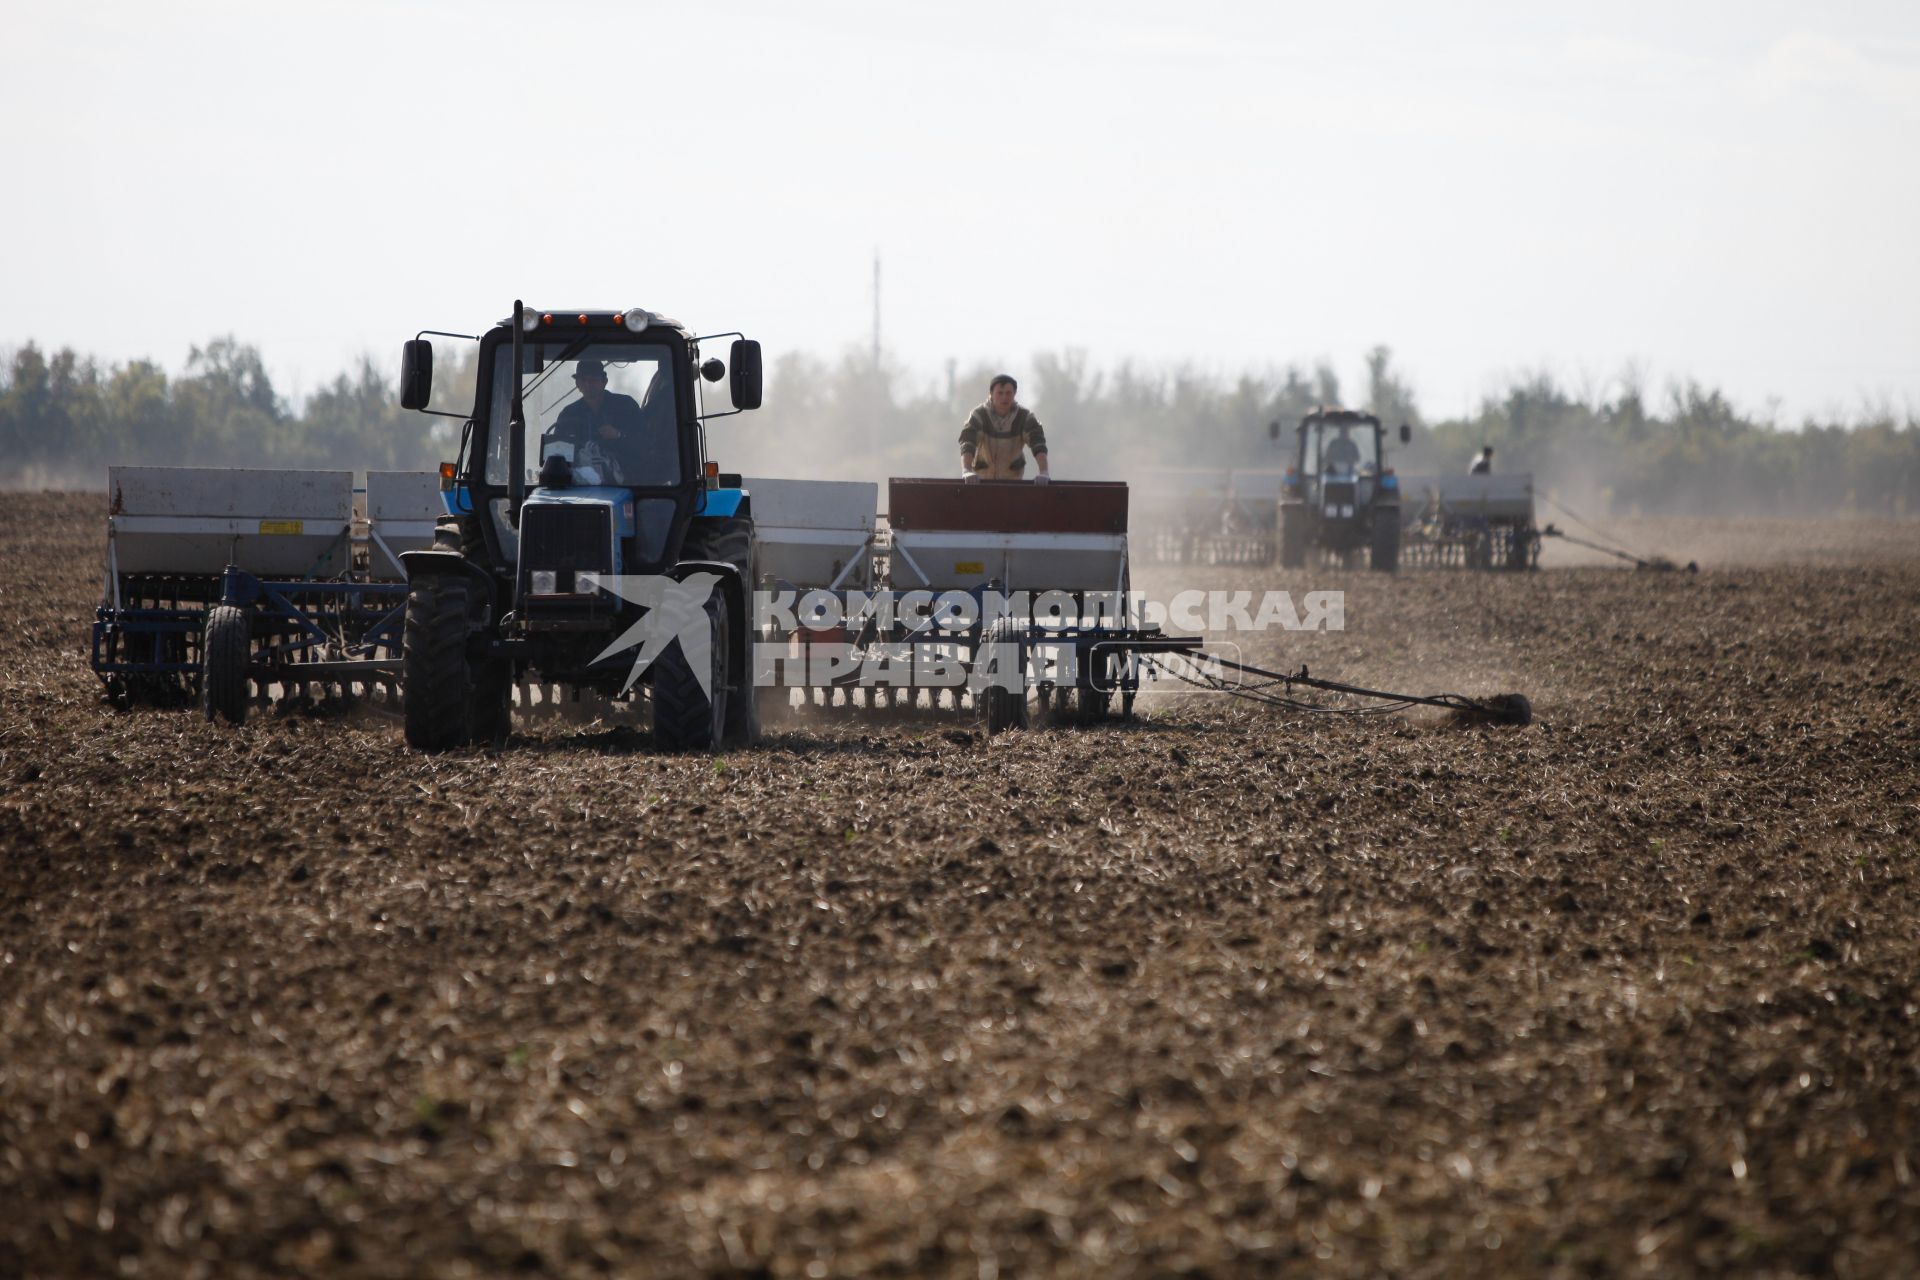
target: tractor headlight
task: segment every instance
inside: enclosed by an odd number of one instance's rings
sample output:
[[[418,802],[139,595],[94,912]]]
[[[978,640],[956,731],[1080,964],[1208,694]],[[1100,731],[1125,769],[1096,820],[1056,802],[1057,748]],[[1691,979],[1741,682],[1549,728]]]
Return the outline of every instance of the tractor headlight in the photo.
[[[643,308],[634,307],[627,310],[621,317],[622,323],[629,331],[637,333],[642,331],[652,323],[652,315]]]
[[[538,595],[550,595],[557,594],[557,572],[553,570],[533,570],[530,575],[530,585],[532,593]]]

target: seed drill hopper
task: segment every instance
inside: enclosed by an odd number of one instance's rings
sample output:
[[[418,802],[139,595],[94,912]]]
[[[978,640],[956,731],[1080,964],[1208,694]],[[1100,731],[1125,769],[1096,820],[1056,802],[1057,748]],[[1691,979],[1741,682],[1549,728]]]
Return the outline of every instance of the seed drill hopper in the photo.
[[[365,489],[355,489],[352,472],[148,467],[110,467],[106,581],[92,631],[92,665],[113,702],[181,705],[198,700],[208,716],[240,722],[254,701],[376,693],[395,698],[404,591],[399,556],[430,541],[439,499],[432,473],[370,473]]]
[[[1535,497],[1532,475],[1527,472],[1401,476],[1402,558],[1411,566],[1523,571],[1537,566],[1541,532],[1535,528]]]
[[[875,538],[873,577],[888,604],[836,585],[857,561],[836,563],[834,582],[821,562],[810,582],[781,582],[788,589],[763,626],[759,684],[776,686],[788,699],[796,686],[818,704],[972,708],[990,733],[1030,726],[1037,719],[1085,724],[1131,714],[1144,681],[1172,680],[1292,709],[1325,712],[1393,711],[1424,703],[1495,723],[1527,723],[1531,710],[1518,694],[1483,701],[1455,695],[1403,695],[1257,667],[1205,651],[1203,637],[1169,634],[1143,620],[1143,599],[1132,590],[1125,483],[1055,481],[1050,484],[895,478],[888,485],[888,512]],[[841,515],[821,521],[853,531],[867,497],[848,493]],[[1307,690],[1347,695],[1340,706],[1307,702]]]

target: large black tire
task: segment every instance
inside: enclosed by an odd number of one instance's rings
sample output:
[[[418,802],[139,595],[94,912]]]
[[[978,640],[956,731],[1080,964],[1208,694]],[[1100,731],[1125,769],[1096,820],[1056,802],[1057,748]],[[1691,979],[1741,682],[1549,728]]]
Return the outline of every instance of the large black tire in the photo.
[[[466,746],[473,739],[474,681],[467,648],[473,632],[469,583],[459,577],[435,575],[412,582],[406,608],[403,649],[405,741],[414,748],[432,753]]]
[[[761,733],[759,692],[754,683],[753,644],[755,640],[753,595],[757,582],[757,545],[751,520],[734,518],[694,523],[682,548],[682,559],[725,562],[739,568],[745,593],[744,608],[745,661],[727,700],[723,745],[730,749],[750,747],[758,741]]]
[[[709,631],[709,684],[703,689],[677,639],[656,660],[651,671],[654,715],[653,738],[655,749],[666,752],[716,752],[725,744],[730,690],[727,679],[727,610],[717,593],[708,599],[706,609]]]
[[[245,722],[250,698],[250,682],[248,670],[251,654],[251,617],[246,609],[221,604],[209,610],[203,628],[201,688],[202,707],[207,721],[222,718],[235,725]]]
[[[1398,507],[1375,508],[1373,515],[1370,548],[1370,568],[1376,571],[1397,572],[1401,540],[1401,528]]]
[[[1288,568],[1299,568],[1305,565],[1308,546],[1308,513],[1303,505],[1289,504],[1280,507],[1280,544],[1279,555],[1281,566]]]

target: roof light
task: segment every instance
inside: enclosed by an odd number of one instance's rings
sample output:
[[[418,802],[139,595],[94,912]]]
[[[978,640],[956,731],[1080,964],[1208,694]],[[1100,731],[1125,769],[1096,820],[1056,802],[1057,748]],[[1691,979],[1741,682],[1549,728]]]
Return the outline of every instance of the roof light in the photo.
[[[550,326],[554,323],[554,318],[552,314],[548,313],[541,316],[541,322],[543,325]]]
[[[541,321],[540,313],[527,309],[522,311],[521,322],[524,330],[531,331],[537,328]]]
[[[585,313],[580,313],[577,318],[579,324],[583,326],[587,325],[589,322],[589,316]]]
[[[652,316],[644,308],[634,307],[626,311],[621,317],[621,321],[628,330],[637,333],[648,327],[652,322]]]

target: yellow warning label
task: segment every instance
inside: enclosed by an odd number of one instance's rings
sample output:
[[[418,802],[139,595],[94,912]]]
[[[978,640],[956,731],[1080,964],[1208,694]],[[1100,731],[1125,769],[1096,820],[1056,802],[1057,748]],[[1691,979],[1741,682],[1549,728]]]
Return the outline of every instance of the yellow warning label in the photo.
[[[955,574],[984,574],[984,563],[975,561],[955,562],[954,569]]]
[[[262,520],[259,524],[259,534],[264,535],[299,535],[303,533],[303,521],[295,520]]]

